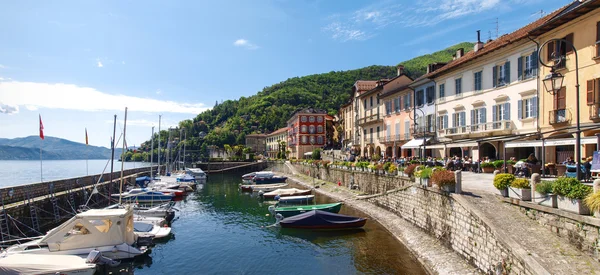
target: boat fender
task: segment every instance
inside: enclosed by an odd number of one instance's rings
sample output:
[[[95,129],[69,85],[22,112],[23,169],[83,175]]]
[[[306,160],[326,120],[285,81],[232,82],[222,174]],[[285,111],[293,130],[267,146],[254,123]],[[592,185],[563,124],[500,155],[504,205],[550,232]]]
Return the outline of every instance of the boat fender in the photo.
[[[263,190],[260,190],[258,193],[259,196],[263,196],[264,194]]]
[[[280,195],[277,195],[273,198],[277,201],[281,200],[280,199]]]

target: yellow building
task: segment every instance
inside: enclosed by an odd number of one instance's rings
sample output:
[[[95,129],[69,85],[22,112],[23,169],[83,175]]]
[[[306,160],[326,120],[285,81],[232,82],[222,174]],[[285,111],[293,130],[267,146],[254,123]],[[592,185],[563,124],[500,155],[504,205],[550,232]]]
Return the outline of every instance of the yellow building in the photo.
[[[562,88],[555,94],[549,93],[545,87],[543,81],[544,77],[550,74],[550,68],[540,66],[539,90],[540,99],[539,114],[539,123],[545,147],[545,162],[561,163],[569,157],[576,157],[575,139],[577,115],[577,104],[579,104],[580,123],[582,132],[582,157],[592,156],[594,150],[598,150],[596,135],[600,133],[600,68],[600,0],[589,0],[585,1],[575,1],[564,8],[560,13],[543,25],[531,31],[529,35],[541,45],[553,39],[565,39],[573,43],[575,50],[563,42],[559,43],[551,41],[544,46],[540,54],[540,61],[551,64],[560,57],[562,61],[555,65],[556,71],[564,76]],[[575,51],[577,54],[579,81],[579,102],[577,102],[576,60]]]
[[[277,130],[271,133],[266,135],[266,140],[267,156],[270,158],[278,158],[278,153],[280,152],[285,153],[287,150],[287,144],[288,128],[284,127]]]

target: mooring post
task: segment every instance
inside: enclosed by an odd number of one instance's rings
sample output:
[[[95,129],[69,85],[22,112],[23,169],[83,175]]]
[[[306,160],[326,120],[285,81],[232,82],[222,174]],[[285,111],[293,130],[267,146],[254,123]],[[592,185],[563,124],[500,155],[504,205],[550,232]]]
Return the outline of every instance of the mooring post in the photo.
[[[462,192],[462,171],[460,170],[458,170],[454,172],[455,176],[455,193],[457,194],[461,194]]]
[[[531,176],[530,183],[532,197],[532,201],[535,202],[536,200],[535,195],[534,191],[535,192],[536,185],[540,183],[541,181],[541,175],[537,173],[533,173]]]

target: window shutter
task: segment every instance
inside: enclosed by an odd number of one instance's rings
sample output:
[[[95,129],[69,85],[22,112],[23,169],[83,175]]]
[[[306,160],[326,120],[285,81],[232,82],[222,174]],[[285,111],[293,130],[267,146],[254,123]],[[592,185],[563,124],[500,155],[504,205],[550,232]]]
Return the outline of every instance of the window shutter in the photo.
[[[492,74],[493,80],[493,87],[497,87],[498,73],[498,68],[499,67],[495,66],[493,68],[493,76]]]
[[[461,114],[460,116],[461,122],[461,126],[465,126],[466,124],[466,112],[464,111],[459,114]]]
[[[522,119],[522,107],[523,103],[522,105],[523,101],[522,100],[518,100],[518,118],[519,120]]]
[[[510,61],[507,61],[504,65],[505,74],[505,78],[504,80],[506,84],[509,84],[511,82],[510,71]]]
[[[498,117],[497,114],[497,110],[498,106],[496,105],[494,105],[492,109],[492,121],[498,121],[497,118]]]
[[[555,44],[554,41],[547,43],[547,62],[551,61],[553,58],[552,56],[554,52],[554,48]]]
[[[566,108],[566,87],[562,87],[559,91],[558,96],[558,104],[557,109],[561,109],[561,110]]]
[[[475,125],[476,123],[475,114],[475,110],[471,110],[471,118],[470,122],[471,120],[471,125]]]
[[[518,60],[518,80],[522,80],[524,79],[523,74],[523,57],[519,57]]]
[[[564,39],[571,43],[565,43],[566,52],[567,54],[573,52],[573,47],[570,45],[574,43],[573,33],[569,33]]]
[[[446,129],[448,128],[448,115],[444,115],[443,118],[444,118],[443,121],[444,125],[443,123],[443,128]]]
[[[538,52],[536,51],[530,56],[531,62],[531,73],[533,77],[535,77],[537,76],[538,64]]]
[[[534,97],[530,100],[532,100],[532,117],[538,117],[537,98],[538,99],[537,97]]]
[[[508,102],[506,103],[504,103],[504,113],[502,114],[503,116],[503,120],[509,121],[511,119],[510,116],[510,103]]]
[[[594,81],[593,79],[587,81],[587,104],[590,105],[594,104]]]
[[[487,124],[487,113],[486,108],[481,108],[483,109],[480,109],[481,118],[481,122],[485,124],[486,122]]]

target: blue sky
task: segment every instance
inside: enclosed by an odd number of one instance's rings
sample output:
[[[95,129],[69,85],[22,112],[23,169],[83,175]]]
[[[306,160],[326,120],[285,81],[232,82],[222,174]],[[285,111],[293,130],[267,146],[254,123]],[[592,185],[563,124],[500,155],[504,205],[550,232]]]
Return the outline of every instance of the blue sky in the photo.
[[[162,113],[164,129],[213,106],[218,101],[253,95],[263,88],[292,77],[332,71],[353,69],[375,64],[392,65],[419,55],[436,51],[459,42],[476,40],[476,30],[482,30],[482,39],[487,39],[490,31],[495,38],[497,17],[500,35],[514,30],[538,18],[540,11],[550,12],[570,2],[563,0],[480,0],[356,1],[294,0],[237,1],[0,1],[0,137],[10,138],[38,134],[38,114],[42,115],[46,134],[84,143],[84,127],[88,129],[91,144],[109,147],[113,115],[117,114],[122,128],[125,106],[129,107],[127,134],[128,145],[138,144],[150,137],[152,124],[158,128],[158,115]]]

